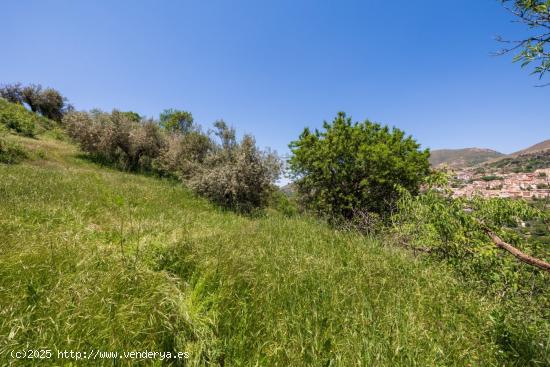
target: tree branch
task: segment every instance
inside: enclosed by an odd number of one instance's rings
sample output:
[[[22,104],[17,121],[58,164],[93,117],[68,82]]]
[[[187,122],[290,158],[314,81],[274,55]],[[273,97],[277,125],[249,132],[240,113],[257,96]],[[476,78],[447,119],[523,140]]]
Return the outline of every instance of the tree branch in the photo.
[[[491,239],[496,246],[510,253],[514,256],[519,260],[530,265],[537,267],[550,273],[550,263],[545,262],[545,261],[531,256],[524,253],[518,249],[511,245],[505,242],[498,236],[487,227],[480,223],[482,228]]]

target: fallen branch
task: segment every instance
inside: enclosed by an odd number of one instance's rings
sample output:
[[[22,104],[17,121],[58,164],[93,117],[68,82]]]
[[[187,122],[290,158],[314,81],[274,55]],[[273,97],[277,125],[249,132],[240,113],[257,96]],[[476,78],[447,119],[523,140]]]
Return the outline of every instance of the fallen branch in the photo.
[[[531,256],[524,253],[518,249],[511,245],[505,242],[498,236],[487,227],[482,224],[483,229],[491,239],[496,246],[510,253],[514,256],[519,260],[530,265],[537,267],[550,273],[550,263],[545,262],[545,261]]]

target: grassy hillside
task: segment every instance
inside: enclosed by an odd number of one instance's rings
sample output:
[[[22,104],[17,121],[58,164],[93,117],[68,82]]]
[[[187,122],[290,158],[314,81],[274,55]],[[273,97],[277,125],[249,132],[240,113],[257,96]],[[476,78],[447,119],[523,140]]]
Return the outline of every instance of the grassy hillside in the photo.
[[[44,136],[37,139],[10,136],[35,155],[33,159],[17,165],[0,164],[0,342],[0,362],[27,365],[28,361],[10,361],[9,351],[29,348],[118,351],[186,351],[192,364],[299,366],[303,365],[456,366],[501,364],[492,329],[491,313],[496,305],[468,291],[443,267],[432,267],[404,252],[354,234],[337,232],[308,218],[286,218],[274,212],[259,218],[248,218],[219,210],[172,181],[120,172],[88,162],[70,144]],[[113,364],[111,360],[79,361],[81,365]],[[121,360],[125,366],[137,361]]]
[[[438,166],[444,164],[453,168],[462,168],[476,165],[490,160],[504,156],[504,154],[489,149],[473,148],[467,148],[463,149],[449,149],[433,150],[431,151],[430,162],[432,166]]]

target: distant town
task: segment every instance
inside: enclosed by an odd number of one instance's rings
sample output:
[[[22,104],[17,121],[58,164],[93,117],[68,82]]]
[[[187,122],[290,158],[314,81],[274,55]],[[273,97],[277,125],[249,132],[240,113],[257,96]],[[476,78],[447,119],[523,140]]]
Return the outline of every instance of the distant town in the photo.
[[[453,197],[466,197],[479,196],[493,198],[529,198],[542,199],[550,197],[550,168],[537,169],[533,172],[527,173],[506,173],[502,174],[496,173],[477,172],[474,167],[454,172],[452,185]]]

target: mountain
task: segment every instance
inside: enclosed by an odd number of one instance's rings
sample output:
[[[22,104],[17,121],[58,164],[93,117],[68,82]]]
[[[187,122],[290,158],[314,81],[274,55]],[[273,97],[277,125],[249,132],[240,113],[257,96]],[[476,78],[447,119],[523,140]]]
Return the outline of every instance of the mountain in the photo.
[[[538,169],[546,168],[550,168],[550,149],[538,150],[532,152],[510,155],[497,160],[484,163],[481,167],[492,172],[496,171],[502,173],[508,173],[513,172],[517,173],[522,172],[533,172]]]
[[[476,165],[497,158],[504,157],[504,154],[490,149],[478,148],[466,148],[462,149],[445,149],[433,150],[431,151],[430,162],[432,166],[439,166],[445,164],[453,168],[462,168]]]
[[[516,152],[511,154],[510,156],[514,156],[514,157],[525,154],[532,153],[541,152],[550,149],[550,139],[546,140],[531,146],[525,149]]]

